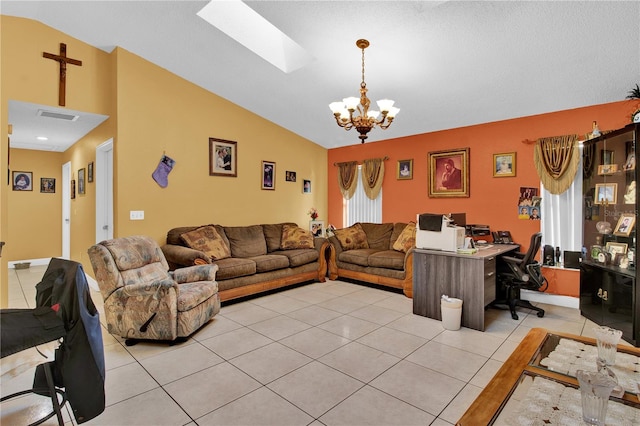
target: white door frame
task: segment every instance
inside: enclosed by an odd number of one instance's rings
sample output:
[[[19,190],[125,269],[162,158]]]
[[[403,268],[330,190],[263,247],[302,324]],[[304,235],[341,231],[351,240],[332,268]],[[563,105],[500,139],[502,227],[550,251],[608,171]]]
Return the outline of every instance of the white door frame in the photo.
[[[61,257],[64,259],[70,259],[70,239],[71,235],[70,218],[70,213],[71,199],[70,195],[71,173],[71,162],[68,162],[62,165],[62,184],[61,188],[62,202],[62,223],[61,227],[62,231],[62,252]]]
[[[112,138],[96,147],[96,166],[95,171],[96,193],[96,243],[113,238],[114,233],[113,206],[113,140]]]

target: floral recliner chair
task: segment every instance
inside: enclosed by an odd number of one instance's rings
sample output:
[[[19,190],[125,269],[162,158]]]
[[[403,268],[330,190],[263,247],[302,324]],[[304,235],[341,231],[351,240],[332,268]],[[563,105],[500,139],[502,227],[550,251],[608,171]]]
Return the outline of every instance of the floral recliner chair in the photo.
[[[91,247],[88,251],[90,259],[104,302],[105,317],[109,333],[128,339],[126,344],[134,344],[137,339],[170,340],[189,336],[216,315],[220,309],[220,300],[215,276],[218,269],[217,265],[199,265],[168,272],[169,266],[161,250],[156,241],[146,236],[131,236],[101,242]]]

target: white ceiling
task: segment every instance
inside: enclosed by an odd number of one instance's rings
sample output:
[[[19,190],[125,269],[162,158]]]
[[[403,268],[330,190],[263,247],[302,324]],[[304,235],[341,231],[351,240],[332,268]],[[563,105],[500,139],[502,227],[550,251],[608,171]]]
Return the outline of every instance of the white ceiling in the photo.
[[[401,111],[388,131],[372,130],[368,142],[622,100],[640,79],[640,1],[445,1],[249,1],[245,2],[313,56],[312,64],[285,74],[196,15],[209,2],[203,1],[0,1],[0,13],[34,19],[108,52],[117,45],[316,143],[327,148],[358,144],[357,132],[338,128],[327,104],[348,96],[357,96],[361,75],[361,54],[354,41],[364,37],[372,43],[366,51],[366,79],[370,100],[392,98]],[[12,144],[19,130],[15,124]]]

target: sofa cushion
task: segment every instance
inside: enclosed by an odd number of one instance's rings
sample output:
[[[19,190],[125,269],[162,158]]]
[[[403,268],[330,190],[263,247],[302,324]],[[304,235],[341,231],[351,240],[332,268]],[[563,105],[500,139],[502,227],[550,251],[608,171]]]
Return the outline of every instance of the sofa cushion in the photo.
[[[393,245],[400,235],[404,230],[407,224],[408,223],[399,222],[393,224],[393,231],[390,238],[390,242],[388,247],[389,251],[393,249]]]
[[[289,260],[286,256],[270,254],[268,254],[250,258],[256,263],[256,273],[262,273],[280,269],[289,268]]]
[[[389,249],[389,244],[393,228],[393,223],[385,223],[381,224],[377,223],[360,223],[361,226],[367,237],[368,248],[385,250]]]
[[[313,234],[308,230],[306,230],[295,225],[294,226],[286,224],[282,226],[281,250],[300,249],[311,249],[315,247]]]
[[[366,234],[359,222],[347,228],[339,229],[333,231],[343,250],[365,249],[369,248]]]
[[[413,247],[415,246],[416,238],[416,224],[413,222],[408,223],[403,231],[394,243],[393,246],[393,250],[399,251],[405,253]]]
[[[229,241],[232,255],[235,258],[248,258],[267,254],[267,248],[262,226],[258,225],[252,225],[254,226],[231,227],[224,227],[224,231]]]
[[[404,269],[404,264],[405,254],[399,251],[391,250],[387,250],[383,251],[379,251],[370,255],[368,259],[369,266],[374,267],[385,268],[389,269],[402,270]]]
[[[256,274],[256,264],[252,259],[238,258],[231,258],[228,258],[214,261],[213,263],[218,265],[219,268],[216,275],[216,280],[218,281]]]
[[[369,266],[369,256],[379,251],[375,249],[355,249],[353,250],[344,251],[338,255],[338,259],[343,262],[351,263],[365,267]]]
[[[185,283],[180,284],[178,288],[179,292],[177,300],[177,310],[180,312],[185,312],[192,309],[201,303],[207,300],[218,292],[218,286],[216,282],[206,281],[195,281],[197,282]]]
[[[282,226],[287,225],[297,226],[297,224],[290,222],[275,224],[262,224],[263,231],[267,246],[267,252],[271,252],[280,250],[281,245],[282,231]]]
[[[315,262],[319,259],[319,251],[315,249],[306,249],[284,250],[271,253],[272,254],[279,254],[287,257],[289,260],[290,267],[294,268],[303,265],[310,263]]]
[[[191,231],[181,234],[181,238],[188,247],[201,251],[207,255],[213,260],[217,260],[227,258],[231,256],[231,252],[229,247],[222,238],[213,226],[204,226]]]

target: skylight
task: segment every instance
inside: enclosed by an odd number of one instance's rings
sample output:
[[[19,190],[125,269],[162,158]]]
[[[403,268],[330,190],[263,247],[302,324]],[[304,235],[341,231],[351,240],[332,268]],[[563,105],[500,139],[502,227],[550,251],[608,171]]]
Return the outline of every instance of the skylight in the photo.
[[[314,59],[308,52],[256,12],[240,0],[212,0],[196,14],[197,15],[284,72],[289,73],[303,67]]]

